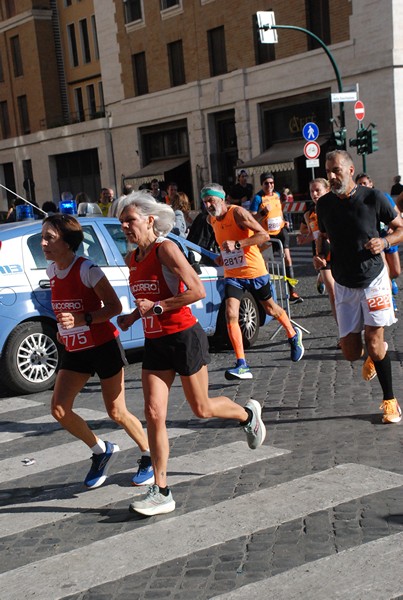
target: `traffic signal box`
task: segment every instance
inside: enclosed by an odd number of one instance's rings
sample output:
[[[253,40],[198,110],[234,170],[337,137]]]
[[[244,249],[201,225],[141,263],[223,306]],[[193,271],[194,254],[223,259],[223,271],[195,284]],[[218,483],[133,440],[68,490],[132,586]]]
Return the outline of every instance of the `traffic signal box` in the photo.
[[[365,155],[373,153],[379,149],[378,144],[378,133],[375,128],[367,129],[363,128],[356,131],[356,138],[349,139],[349,147],[357,147],[357,153],[360,155]]]
[[[346,135],[347,131],[346,128],[342,128],[339,130],[335,130],[332,134],[330,140],[330,147],[334,149],[346,150]]]

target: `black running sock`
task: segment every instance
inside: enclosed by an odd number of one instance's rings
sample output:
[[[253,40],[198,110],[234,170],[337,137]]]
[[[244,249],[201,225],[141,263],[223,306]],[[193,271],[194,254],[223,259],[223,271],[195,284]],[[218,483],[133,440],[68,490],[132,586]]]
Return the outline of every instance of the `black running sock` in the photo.
[[[248,425],[251,421],[253,417],[253,413],[252,412],[249,408],[245,407],[244,408],[245,410],[248,414],[248,419],[243,422],[240,422],[240,426],[244,426]]]
[[[160,487],[159,485],[159,490],[162,495],[166,497],[168,496],[169,492],[169,488],[168,486],[164,487]]]
[[[383,400],[389,400],[394,398],[394,395],[392,381],[392,377],[391,362],[390,357],[388,353],[386,353],[384,358],[380,361],[374,361],[374,364],[383,393]]]

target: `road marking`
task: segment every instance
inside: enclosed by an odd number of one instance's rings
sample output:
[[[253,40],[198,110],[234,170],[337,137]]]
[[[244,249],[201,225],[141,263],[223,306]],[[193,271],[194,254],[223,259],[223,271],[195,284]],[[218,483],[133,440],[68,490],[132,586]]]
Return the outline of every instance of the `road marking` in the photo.
[[[36,406],[43,406],[44,404],[43,402],[39,402],[31,400],[24,398],[14,397],[10,398],[0,399],[0,414],[4,414],[4,413],[18,410],[22,410],[28,408]]]
[[[49,414],[24,421],[18,421],[5,423],[0,426],[0,444],[29,436],[36,435],[43,433],[48,434],[56,430],[62,429],[61,425]],[[84,408],[78,408],[74,411],[87,421],[97,420],[103,420],[110,419],[106,411],[102,412]]]
[[[176,517],[164,518],[147,526],[100,540],[84,547],[25,565],[0,575],[0,588],[2,592],[2,600],[15,600],[26,599],[57,600],[133,574],[222,543],[299,518],[311,513],[327,509],[360,497],[403,485],[403,476],[371,467],[352,464],[346,464],[284,483]],[[139,553],[133,550],[141,547]]]
[[[388,600],[399,597],[403,592],[403,570],[396,565],[401,565],[403,550],[403,532],[400,532],[317,560],[266,579],[239,588],[231,592],[216,596],[211,600],[240,600],[246,598],[250,600],[299,600],[303,599],[316,600],[339,600],[348,598],[348,600]]]
[[[76,441],[35,452],[6,459],[0,462],[0,484],[10,481],[14,482],[20,478],[26,478],[27,476],[40,473],[90,459],[91,453],[82,441]],[[135,443],[127,434],[124,430],[120,429],[102,433],[102,439],[118,444],[121,450],[134,449],[140,456],[140,452]],[[195,432],[191,430],[183,428],[170,428],[168,432],[169,437],[176,437],[193,433]],[[24,458],[35,458],[35,464],[26,467],[23,463]]]
[[[70,518],[86,510],[94,510],[123,500],[130,499],[134,496],[144,494],[147,488],[142,487],[138,488],[131,486],[128,481],[127,487],[113,484],[107,485],[91,491],[86,490],[81,483],[68,486],[62,489],[58,488],[35,498],[35,501],[0,507],[0,536],[4,537],[46,524]],[[233,443],[175,458],[170,459],[168,476],[170,485],[194,480],[205,476],[248,465],[262,460],[271,459],[284,454],[289,454],[288,450],[264,446],[252,452],[243,441]],[[187,430],[176,430],[177,434],[192,433]],[[134,473],[134,468],[119,473]],[[109,479],[113,481],[114,474]]]

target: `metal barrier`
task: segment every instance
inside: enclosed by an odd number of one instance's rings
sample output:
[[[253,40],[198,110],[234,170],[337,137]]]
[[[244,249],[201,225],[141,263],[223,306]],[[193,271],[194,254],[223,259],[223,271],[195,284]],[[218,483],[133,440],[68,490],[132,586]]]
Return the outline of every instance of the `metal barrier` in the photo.
[[[273,296],[278,304],[285,310],[292,324],[297,326],[305,332],[309,334],[311,332],[292,319],[289,298],[289,291],[287,281],[284,250],[282,242],[276,239],[272,239],[261,249],[271,280],[271,284],[274,289],[275,294]],[[275,337],[282,328],[281,324],[270,338],[274,339]]]

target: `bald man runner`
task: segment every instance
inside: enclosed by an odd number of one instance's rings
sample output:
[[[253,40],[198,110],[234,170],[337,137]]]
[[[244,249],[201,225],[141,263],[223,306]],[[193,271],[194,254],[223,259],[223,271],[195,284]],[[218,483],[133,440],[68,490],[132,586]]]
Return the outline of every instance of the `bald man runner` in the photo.
[[[291,360],[296,363],[303,357],[302,330],[293,327],[286,312],[272,298],[270,279],[263,257],[258,246],[269,241],[270,236],[249,212],[240,206],[227,205],[225,201],[225,192],[221,185],[211,182],[201,190],[201,198],[209,215],[208,219],[214,231],[216,240],[222,253],[216,262],[224,266],[226,313],[226,317],[228,334],[236,356],[236,366],[225,371],[225,379],[250,379],[254,376],[246,362],[242,334],[239,324],[240,300],[247,290],[260,303],[267,314],[278,320],[285,330],[291,349]]]

